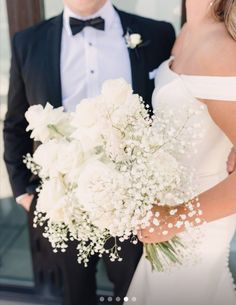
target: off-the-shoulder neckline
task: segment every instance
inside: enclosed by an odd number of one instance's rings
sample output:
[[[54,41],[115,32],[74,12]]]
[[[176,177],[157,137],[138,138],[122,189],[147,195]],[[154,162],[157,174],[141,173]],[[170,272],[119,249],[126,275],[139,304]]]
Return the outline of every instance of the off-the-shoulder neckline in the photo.
[[[213,76],[193,75],[183,74],[175,72],[171,67],[172,62],[173,63],[174,58],[173,54],[166,63],[167,63],[168,68],[170,72],[179,77],[188,78],[207,79],[205,78],[210,78],[215,80],[218,79],[235,79],[236,81],[236,76]]]

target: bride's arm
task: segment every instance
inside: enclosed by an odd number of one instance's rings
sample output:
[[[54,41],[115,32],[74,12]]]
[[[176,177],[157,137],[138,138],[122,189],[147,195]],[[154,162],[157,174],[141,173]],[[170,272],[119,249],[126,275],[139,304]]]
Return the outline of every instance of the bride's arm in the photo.
[[[231,150],[230,154],[227,161],[227,170],[229,174],[232,174],[235,170],[236,172],[236,151],[234,147]]]
[[[231,215],[236,213],[236,172],[229,176],[223,181],[212,188],[202,193],[198,196],[201,207],[203,213],[202,218],[207,222],[211,222]],[[212,118],[227,136],[236,147],[236,102],[210,101],[204,101],[207,105]],[[154,227],[155,231],[152,233],[149,232],[150,228],[147,228],[141,231],[139,236],[142,241],[146,243],[154,243],[168,240],[175,236],[176,234],[184,231],[184,226],[176,229],[175,225],[172,229],[168,229],[165,225],[161,227]],[[175,224],[180,214],[185,214],[185,203],[178,207],[178,213],[173,216],[170,216],[168,211],[165,207],[161,209],[161,218],[164,219],[168,217],[168,224],[170,223]],[[166,236],[162,234],[164,230],[169,232]],[[192,219],[195,226],[199,225]],[[161,207],[157,207],[158,211]]]

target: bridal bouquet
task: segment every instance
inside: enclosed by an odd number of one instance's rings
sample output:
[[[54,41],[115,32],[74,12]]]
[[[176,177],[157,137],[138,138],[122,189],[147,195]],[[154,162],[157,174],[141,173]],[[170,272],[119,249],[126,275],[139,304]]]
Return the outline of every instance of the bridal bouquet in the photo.
[[[160,111],[151,117],[141,98],[133,93],[130,85],[121,79],[104,82],[101,95],[95,98],[82,100],[78,105],[76,111],[72,113],[65,113],[62,107],[54,109],[49,103],[44,108],[40,105],[30,107],[26,114],[26,118],[29,123],[27,129],[33,139],[42,143],[37,149],[32,156],[28,154],[24,161],[29,169],[41,178],[34,223],[44,227],[44,236],[49,239],[55,251],[66,251],[69,240],[76,240],[78,244],[78,262],[87,265],[91,256],[96,254],[100,255],[109,254],[111,261],[122,260],[119,253],[120,249],[120,242],[127,240],[137,243],[136,231],[150,225],[160,225],[161,221],[157,211],[151,224],[153,205],[168,205],[170,213],[175,213],[176,206],[194,197],[195,193],[192,188],[193,182],[193,175],[191,170],[181,165],[179,161],[182,155],[193,151],[198,129],[187,127],[188,122],[176,117],[171,110]],[[176,236],[172,241],[154,245],[145,246],[147,257],[152,263],[153,268],[162,271],[166,265],[181,262],[182,241]],[[185,109],[188,113],[188,120],[197,115],[198,109]],[[177,221],[176,226],[190,225],[183,214],[181,219]],[[190,203],[186,212],[195,215],[200,215],[200,210],[194,210]],[[108,247],[108,241],[113,240],[112,247]]]

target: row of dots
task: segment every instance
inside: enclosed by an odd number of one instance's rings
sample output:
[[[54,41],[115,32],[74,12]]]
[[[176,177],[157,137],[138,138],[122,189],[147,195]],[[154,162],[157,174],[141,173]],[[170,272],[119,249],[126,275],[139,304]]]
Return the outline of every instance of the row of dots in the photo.
[[[99,302],[103,302],[106,301],[111,302],[113,301],[113,297],[108,297],[106,298],[102,296],[99,300],[101,301]],[[136,297],[133,297],[129,299],[128,297],[125,297],[123,298],[124,302],[128,302],[129,300],[133,302],[136,302],[137,298],[136,300]],[[116,302],[120,302],[122,299],[120,297],[116,297],[115,300]]]

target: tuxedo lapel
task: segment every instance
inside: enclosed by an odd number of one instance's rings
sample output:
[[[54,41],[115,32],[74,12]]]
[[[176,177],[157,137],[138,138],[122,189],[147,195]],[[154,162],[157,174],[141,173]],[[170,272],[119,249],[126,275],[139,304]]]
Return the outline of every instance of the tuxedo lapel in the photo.
[[[134,92],[139,94],[140,95],[145,98],[147,94],[147,83],[148,79],[146,77],[147,73],[147,69],[145,63],[145,59],[144,48],[139,48],[138,50],[134,49],[128,48],[131,66],[132,78],[132,84]],[[132,15],[130,15],[116,9],[120,17],[120,18],[124,33],[124,36],[127,32],[129,28],[133,33],[138,33],[142,35],[142,32],[137,23],[132,17]]]
[[[46,46],[47,50],[46,54],[47,58],[47,66],[45,70],[47,71],[47,80],[49,95],[49,101],[54,107],[58,107],[62,105],[62,95],[60,67],[61,42],[62,32],[63,18],[62,14],[52,20],[47,35],[47,44]]]

